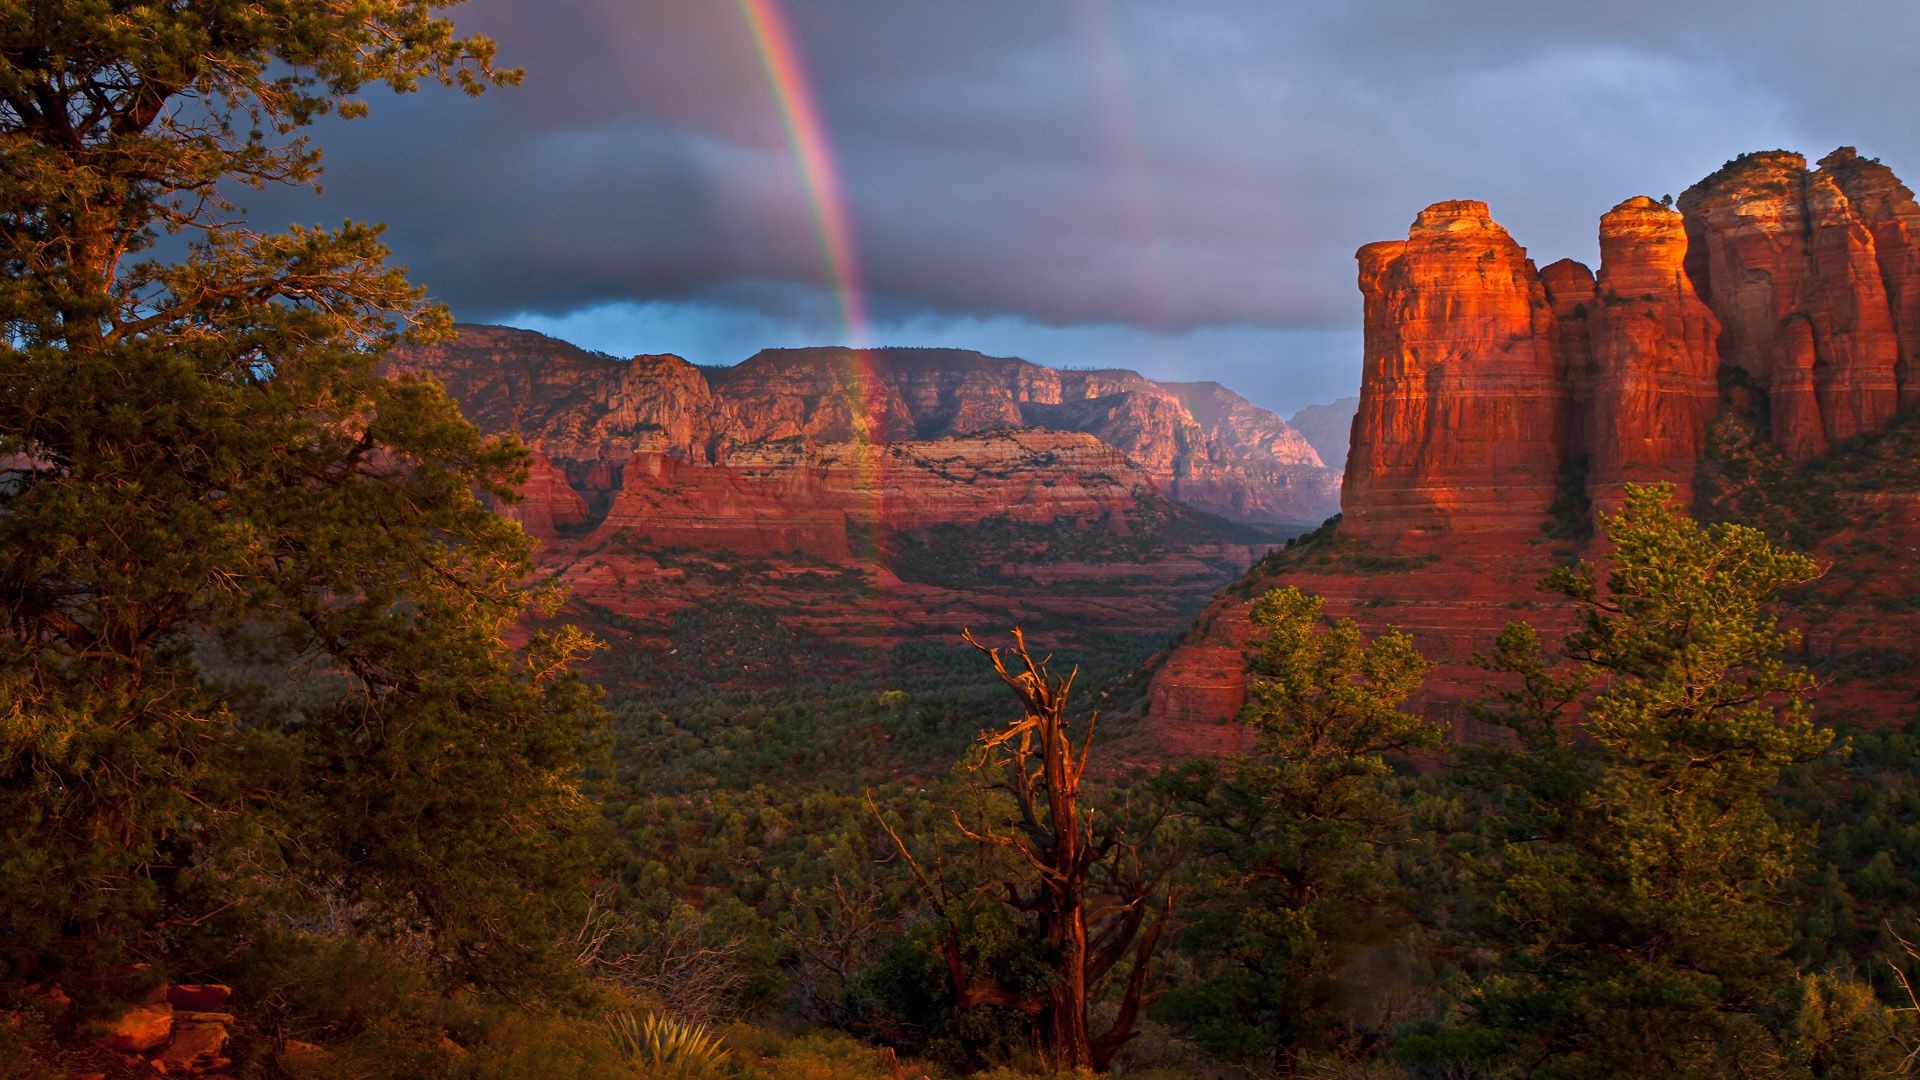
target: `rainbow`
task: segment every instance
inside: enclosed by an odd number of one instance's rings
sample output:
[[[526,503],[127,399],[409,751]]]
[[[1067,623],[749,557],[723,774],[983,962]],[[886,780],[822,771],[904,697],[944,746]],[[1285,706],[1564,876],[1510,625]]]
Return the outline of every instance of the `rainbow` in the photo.
[[[873,403],[884,400],[870,340],[870,324],[846,195],[796,37],[778,0],[737,0],[786,132],[791,153],[804,188],[818,234],[828,282],[837,297],[846,338],[845,369],[842,374],[854,442],[853,463],[856,484],[868,494],[872,509],[871,539],[877,555],[883,553],[887,543],[888,507],[887,449],[875,440]]]
[[[870,324],[846,197],[819,108],[794,33],[778,0],[736,0],[778,108],[817,229],[827,278],[837,299],[847,339],[851,406],[857,438],[868,436],[869,406],[879,385],[871,357]]]

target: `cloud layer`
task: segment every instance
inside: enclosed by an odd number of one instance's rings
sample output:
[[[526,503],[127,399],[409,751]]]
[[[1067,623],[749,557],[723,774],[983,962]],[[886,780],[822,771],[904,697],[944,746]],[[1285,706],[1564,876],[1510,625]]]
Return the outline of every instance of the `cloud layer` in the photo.
[[[1480,197],[1538,259],[1593,258],[1598,215],[1628,195],[1676,192],[1738,152],[1784,145],[1817,156],[1845,142],[1911,176],[1920,172],[1908,53],[1920,36],[1920,6],[1904,1],[1553,4],[1527,0],[1358,0],[1316,6],[1255,0],[979,0],[966,4],[786,0],[834,150],[882,340],[978,333],[951,345],[1053,349],[1032,359],[1069,364],[1131,362],[1173,377],[1214,377],[1283,407],[1351,387],[1358,370],[1352,251],[1365,241],[1400,235],[1419,208],[1441,198]],[[262,218],[386,220],[398,258],[463,318],[569,325],[612,352],[656,351],[643,334],[737,349],[751,332],[787,343],[840,337],[813,214],[739,10],[723,0],[473,0],[453,17],[499,42],[503,59],[526,68],[525,86],[471,100],[439,91],[374,102],[373,118],[326,128],[327,196],[267,195],[250,200]]]

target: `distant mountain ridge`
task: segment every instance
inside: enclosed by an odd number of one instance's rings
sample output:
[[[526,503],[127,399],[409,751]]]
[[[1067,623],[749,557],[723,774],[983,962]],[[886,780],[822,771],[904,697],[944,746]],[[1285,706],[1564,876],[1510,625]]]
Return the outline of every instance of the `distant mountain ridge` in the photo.
[[[451,342],[392,350],[386,370],[440,381],[483,430],[520,435],[535,452],[521,502],[500,508],[540,540],[539,563],[571,587],[570,617],[616,643],[615,655],[669,657],[685,642],[677,629],[708,610],[747,611],[811,642],[860,650],[956,636],[961,628],[1021,625],[1057,643],[1162,641],[1271,546],[1297,530],[1271,523],[1317,519],[1331,505],[1337,476],[1283,420],[1215,384],[1159,384],[1128,371],[1065,371],[957,350],[767,350],[732,368],[699,368],[676,356],[604,357],[529,331],[464,325]],[[651,678],[607,671],[609,681]]]
[[[1339,399],[1330,403],[1306,406],[1287,418],[1288,424],[1300,432],[1314,448],[1327,467],[1343,471],[1348,456],[1353,420],[1359,409],[1360,398],[1356,395]]]
[[[997,429],[1038,427],[1093,435],[1141,466],[1166,496],[1229,519],[1264,524],[1315,524],[1337,508],[1339,475],[1287,421],[1215,383],[1160,383],[1126,370],[1058,370],[1023,360],[952,349],[886,348],[856,352],[841,348],[768,349],[730,368],[697,367],[674,355],[641,355],[626,361],[596,354],[532,331],[464,324],[449,344],[394,350],[388,368],[415,372],[443,382],[470,416],[488,430],[516,432],[573,475],[582,463],[618,459],[634,449],[660,449],[696,462],[720,463],[734,446],[797,437],[832,443],[862,438],[887,443],[961,436]]]

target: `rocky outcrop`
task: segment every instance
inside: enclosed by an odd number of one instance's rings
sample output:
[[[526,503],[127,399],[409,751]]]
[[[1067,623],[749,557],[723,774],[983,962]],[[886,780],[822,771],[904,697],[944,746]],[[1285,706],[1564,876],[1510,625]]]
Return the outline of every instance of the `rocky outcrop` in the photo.
[[[1327,596],[1329,614],[1353,617],[1371,632],[1394,624],[1413,631],[1421,650],[1442,663],[1429,683],[1429,703],[1441,708],[1476,691],[1481,677],[1469,665],[1518,606],[1544,631],[1566,622],[1565,609],[1541,598],[1533,586],[1554,562],[1592,554],[1591,512],[1614,505],[1625,482],[1668,480],[1690,506],[1696,474],[1716,468],[1706,453],[1708,429],[1722,412],[1767,432],[1784,455],[1803,462],[1833,450],[1834,470],[1877,444],[1846,442],[1858,434],[1906,431],[1897,413],[1920,402],[1920,204],[1886,167],[1843,147],[1809,170],[1801,155],[1779,151],[1742,156],[1687,191],[1673,208],[1643,196],[1625,200],[1601,218],[1599,273],[1566,259],[1537,271],[1479,202],[1440,202],[1420,214],[1406,239],[1366,245],[1356,254],[1365,313],[1364,379],[1343,495],[1343,520],[1313,549],[1270,560],[1216,600],[1181,644],[1157,664],[1149,712],[1167,745],[1227,746],[1242,693],[1247,605],[1266,588],[1288,583]],[[1911,627],[1889,615],[1914,599],[1878,595],[1880,573],[1849,585],[1837,569],[1822,580],[1833,606],[1806,636],[1812,649],[1899,654],[1912,669]],[[1913,494],[1897,485],[1843,518],[1875,531],[1859,551],[1911,550],[1911,537],[1892,529]],[[1849,616],[1865,596],[1874,611]]]
[[[1554,499],[1571,401],[1551,341],[1552,318],[1543,285],[1525,251],[1490,216],[1485,202],[1453,201],[1434,204],[1417,217],[1406,240],[1371,244],[1359,250],[1360,285],[1365,301],[1363,380],[1342,496],[1345,532],[1371,542],[1396,543],[1450,533],[1536,529]]]
[[[1850,437],[1883,429],[1902,405],[1920,400],[1915,356],[1920,354],[1920,260],[1915,251],[1920,215],[1912,194],[1883,166],[1843,146],[1809,172],[1804,156],[1783,151],[1744,155],[1686,191],[1680,198],[1689,240],[1688,270],[1697,287],[1724,324],[1718,351],[1729,373],[1757,389],[1769,400],[1773,438],[1790,455],[1803,461]]]
[[[102,1046],[129,1056],[127,1060],[143,1074],[190,1076],[219,1070],[231,1063],[225,1055],[235,1017],[230,1013],[213,1011],[227,1002],[232,989],[220,984],[173,984],[158,991],[147,1001],[128,1008],[103,1025],[98,1040]]]
[[[1851,147],[1842,147],[1819,162],[1821,173],[1831,178],[1871,233],[1883,283],[1888,295],[1892,324],[1899,343],[1899,359],[1896,370],[1900,409],[1920,403],[1920,205],[1913,194],[1886,166],[1873,159],[1863,158]]]
[[[1562,339],[1572,395],[1587,402],[1584,420],[1571,446],[1570,456],[1586,455],[1588,494],[1603,507],[1617,506],[1623,482],[1663,480],[1674,483],[1687,503],[1696,465],[1705,447],[1706,431],[1719,405],[1716,351],[1719,321],[1696,293],[1684,268],[1687,242],[1681,215],[1642,195],[1619,204],[1602,218],[1600,229],[1601,267],[1595,283],[1599,301],[1590,307],[1584,343],[1570,336]]]
[[[578,529],[589,521],[590,511],[585,499],[571,485],[565,472],[556,466],[542,453],[534,451],[527,478],[520,488],[521,502],[499,507],[503,515],[519,521],[529,534],[541,539],[551,539],[566,531]]]
[[[1850,437],[1884,429],[1904,402],[1920,399],[1913,375],[1920,344],[1919,204],[1886,168],[1842,147],[1811,172],[1800,155],[1774,151],[1737,159],[1681,196],[1678,211],[1644,196],[1623,201],[1600,220],[1598,272],[1566,259],[1538,272],[1480,202],[1443,201],[1422,212],[1404,240],[1367,245],[1357,255],[1366,315],[1362,392],[1342,499],[1347,536],[1392,547],[1429,545],[1450,534],[1534,536],[1550,517],[1613,504],[1625,481],[1672,481],[1685,501],[1723,392],[1734,409],[1766,410],[1775,440],[1790,457],[1803,461]]]

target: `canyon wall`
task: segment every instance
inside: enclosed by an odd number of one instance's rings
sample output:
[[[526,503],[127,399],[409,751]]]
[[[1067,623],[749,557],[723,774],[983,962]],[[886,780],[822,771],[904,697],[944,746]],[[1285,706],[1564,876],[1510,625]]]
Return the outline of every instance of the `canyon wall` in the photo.
[[[699,368],[671,355],[614,360],[523,330],[462,326],[455,341],[389,353],[389,374],[439,380],[483,430],[520,435],[534,451],[519,502],[500,507],[540,541],[536,558],[572,590],[567,617],[618,643],[616,655],[674,656],[679,624],[743,606],[835,648],[884,647],[914,638],[951,639],[963,628],[1023,625],[1059,644],[1161,637],[1179,630],[1215,591],[1267,551],[1279,534],[1196,511],[1190,505],[1222,509],[1249,521],[1315,519],[1330,513],[1337,481],[1301,437],[1276,416],[1213,384],[1159,384],[1128,371],[1065,371],[953,350],[768,350],[731,369]],[[621,659],[607,679],[646,680]]]
[[[1724,325],[1718,352],[1730,376],[1766,395],[1774,440],[1791,456],[1803,461],[1852,436],[1882,429],[1898,409],[1920,398],[1920,217],[1913,194],[1883,165],[1843,146],[1809,171],[1802,155],[1780,151],[1744,155],[1689,189],[1680,197],[1690,243],[1687,269]]]
[[[464,325],[454,342],[393,351],[387,368],[442,381],[469,416],[489,431],[516,431],[558,467],[594,509],[603,511],[626,459],[635,452],[662,452],[696,463],[723,464],[740,447],[800,437],[816,442],[906,443],[1013,428],[1045,428],[1093,435],[1141,467],[1161,492],[1188,505],[1242,522],[1314,525],[1337,510],[1339,476],[1287,422],[1214,383],[1159,383],[1126,370],[1066,371],[956,349],[767,349],[734,367],[702,369],[673,356],[639,356],[627,361],[593,354],[529,331]]]
[[[1353,421],[1358,409],[1359,399],[1354,396],[1328,403],[1304,407],[1287,418],[1287,423],[1305,438],[1328,467],[1343,473],[1348,455]]]

